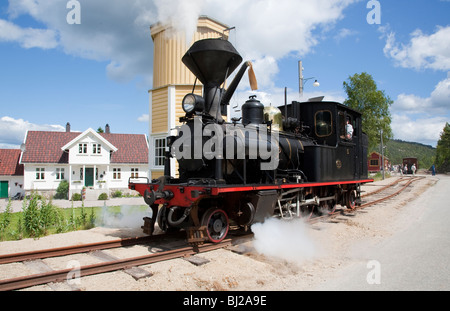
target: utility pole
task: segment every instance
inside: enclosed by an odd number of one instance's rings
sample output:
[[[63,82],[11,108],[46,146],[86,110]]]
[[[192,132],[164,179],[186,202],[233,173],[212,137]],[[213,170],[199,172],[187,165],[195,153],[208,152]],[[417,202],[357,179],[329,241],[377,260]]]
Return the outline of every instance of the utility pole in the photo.
[[[303,93],[304,85],[308,80],[315,79],[315,77],[306,78],[306,80],[303,76],[303,70],[302,63],[301,59],[298,63],[299,77],[299,90],[300,100],[303,96]],[[314,87],[316,87],[320,86],[319,82],[316,79],[315,82],[313,84]]]
[[[381,146],[382,163],[381,165],[382,173],[382,180],[386,179],[385,178],[385,165],[384,154],[383,137],[383,131],[381,128],[380,132]]]
[[[300,99],[303,95],[303,87],[304,83],[303,78],[303,71],[302,62],[301,59],[298,63],[299,73],[299,89]]]

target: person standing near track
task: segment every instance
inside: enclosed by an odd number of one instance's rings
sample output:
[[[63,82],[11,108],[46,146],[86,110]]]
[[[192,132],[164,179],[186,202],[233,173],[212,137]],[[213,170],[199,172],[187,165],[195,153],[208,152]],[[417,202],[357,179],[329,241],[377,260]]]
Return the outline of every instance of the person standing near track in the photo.
[[[416,167],[415,164],[412,164],[411,168],[413,176],[414,176],[416,171]]]

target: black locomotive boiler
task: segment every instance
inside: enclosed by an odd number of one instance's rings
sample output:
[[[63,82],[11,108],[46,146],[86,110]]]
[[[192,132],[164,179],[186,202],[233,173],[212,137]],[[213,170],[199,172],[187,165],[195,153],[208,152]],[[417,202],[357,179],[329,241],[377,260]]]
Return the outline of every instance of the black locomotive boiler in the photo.
[[[129,188],[138,191],[153,211],[152,218],[145,218],[144,233],[153,234],[155,222],[164,231],[185,229],[190,243],[201,243],[205,241],[220,242],[226,237],[230,226],[248,227],[269,217],[291,218],[296,217],[309,217],[315,213],[320,214],[332,212],[337,204],[353,209],[360,201],[360,185],[368,182],[367,153],[368,138],[361,130],[361,114],[340,103],[322,101],[321,97],[305,102],[293,102],[280,107],[266,107],[253,95],[242,107],[242,117],[225,121],[226,107],[246,71],[252,64],[245,61],[226,90],[222,87],[228,78],[242,62],[242,58],[229,41],[221,39],[206,39],[195,42],[181,60],[203,85],[203,95],[191,93],[185,96],[182,103],[186,115],[179,120],[184,124],[178,129],[178,135],[167,137],[167,146],[164,176],[156,180],[146,181],[130,179]],[[178,165],[178,177],[170,176],[172,158],[176,158]]]

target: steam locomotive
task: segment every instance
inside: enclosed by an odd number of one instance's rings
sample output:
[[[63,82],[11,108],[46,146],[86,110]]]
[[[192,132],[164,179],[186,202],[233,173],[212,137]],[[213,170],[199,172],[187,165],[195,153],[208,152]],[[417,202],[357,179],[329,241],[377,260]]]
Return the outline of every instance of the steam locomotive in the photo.
[[[165,232],[184,229],[187,233],[188,242],[198,244],[207,241],[218,243],[226,237],[231,226],[249,228],[253,223],[262,222],[268,217],[295,218],[333,212],[337,204],[353,209],[360,201],[360,185],[374,180],[368,179],[367,156],[368,137],[361,129],[361,113],[339,103],[323,101],[321,97],[304,102],[293,102],[280,107],[266,107],[253,95],[242,107],[242,117],[225,121],[227,106],[247,69],[253,90],[256,82],[250,62],[243,63],[228,88],[221,87],[242,62],[242,58],[230,42],[223,39],[204,39],[194,43],[181,60],[203,85],[203,95],[188,93],[181,103],[185,114],[180,120],[183,125],[179,127],[177,135],[167,137],[164,176],[150,181],[129,179],[129,188],[138,191],[152,210],[152,216],[144,219],[144,232],[152,235],[156,224]],[[178,165],[178,177],[171,176],[171,158],[176,158]]]

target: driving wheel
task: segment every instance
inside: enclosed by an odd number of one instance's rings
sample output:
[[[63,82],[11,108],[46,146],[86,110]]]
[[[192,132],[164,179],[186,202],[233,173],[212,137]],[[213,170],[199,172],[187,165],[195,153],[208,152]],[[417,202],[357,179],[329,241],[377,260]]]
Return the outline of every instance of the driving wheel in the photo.
[[[206,227],[206,230],[209,240],[214,243],[218,243],[222,241],[226,236],[228,232],[229,228],[229,222],[227,214],[223,210],[215,208],[209,208],[205,213],[202,218],[201,225]]]
[[[355,209],[356,205],[356,191],[352,189],[353,190],[351,190],[347,192],[346,201],[346,205],[348,209]]]

